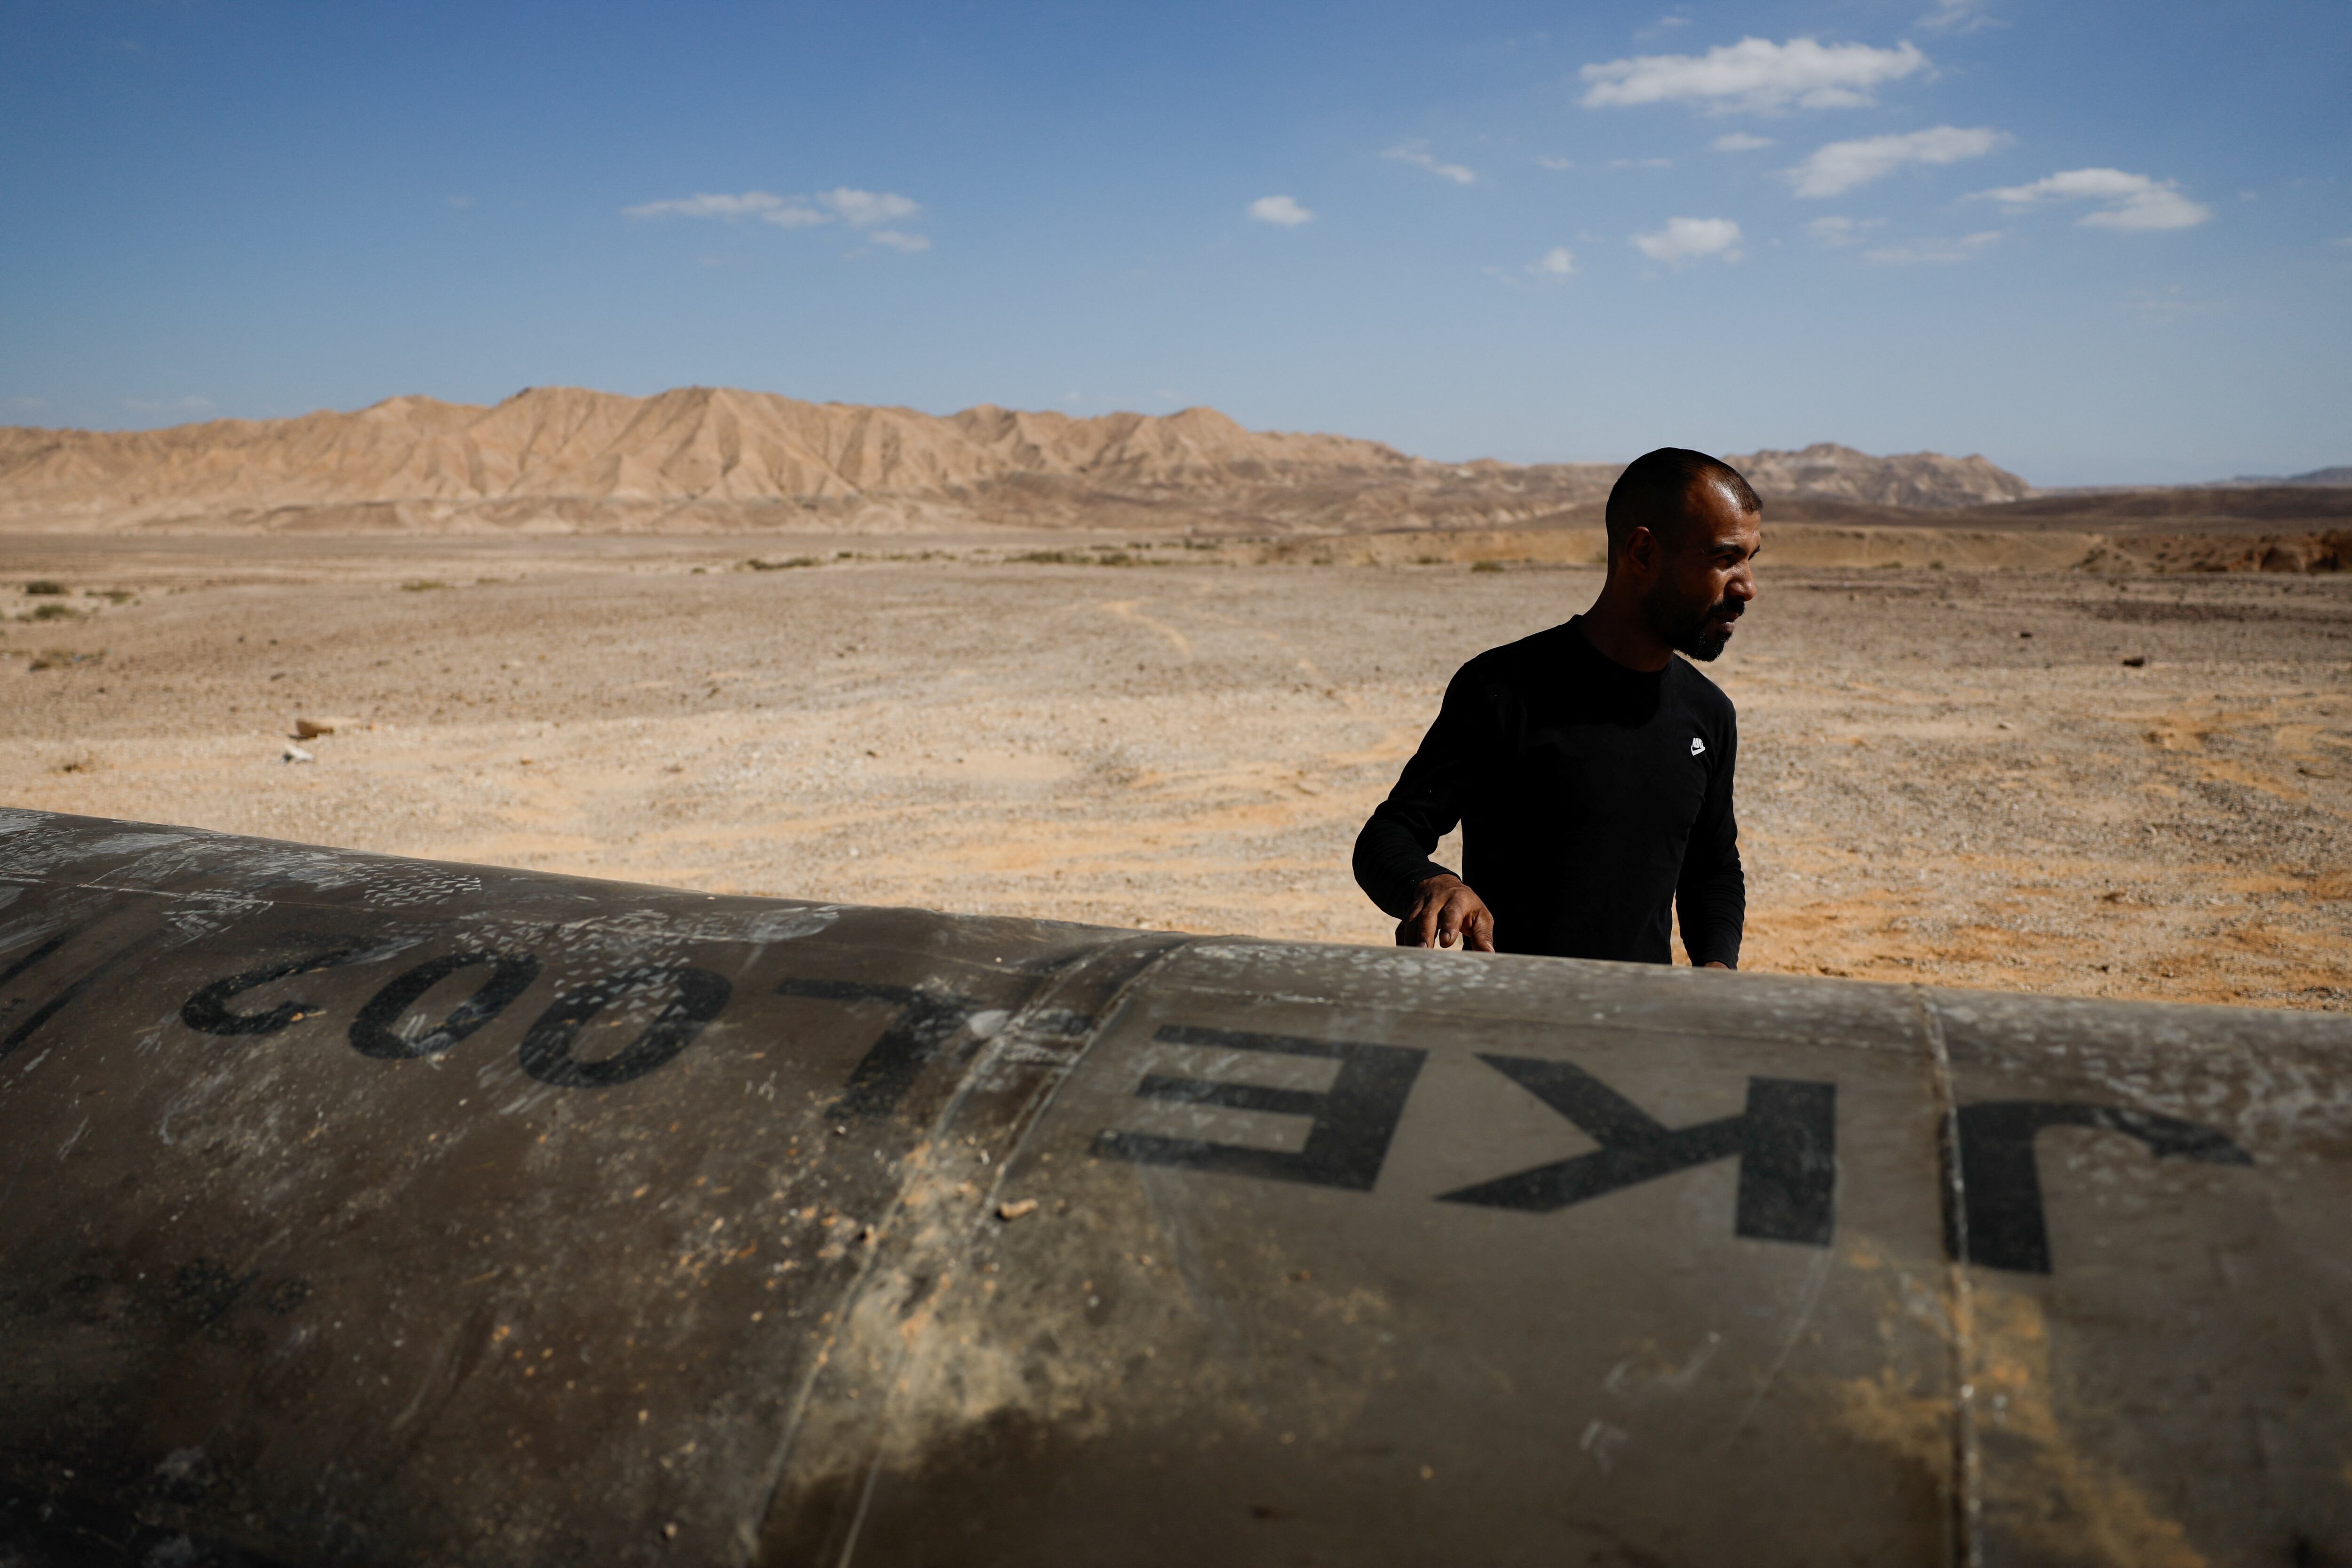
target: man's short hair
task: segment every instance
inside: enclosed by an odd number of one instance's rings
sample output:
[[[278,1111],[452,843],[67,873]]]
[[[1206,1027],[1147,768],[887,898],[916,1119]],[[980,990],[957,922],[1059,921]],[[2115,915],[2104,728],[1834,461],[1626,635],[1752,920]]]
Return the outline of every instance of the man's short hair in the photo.
[[[1761,513],[1761,500],[1742,476],[1722,460],[1690,448],[1663,447],[1645,454],[1628,465],[1614,484],[1606,505],[1605,524],[1610,559],[1615,560],[1636,527],[1646,527],[1670,549],[1678,544],[1686,512],[1685,503],[1691,489],[1700,483],[1714,483],[1727,492],[1745,514]]]

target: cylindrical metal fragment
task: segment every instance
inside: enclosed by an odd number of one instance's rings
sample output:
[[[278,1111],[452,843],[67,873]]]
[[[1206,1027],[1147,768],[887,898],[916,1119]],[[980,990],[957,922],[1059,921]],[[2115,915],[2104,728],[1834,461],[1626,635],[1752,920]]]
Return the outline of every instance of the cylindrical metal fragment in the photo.
[[[190,1561],[374,1564],[1699,1563],[2278,1563],[2352,1561],[2352,1019],[2297,1014],[2095,1003],[1556,961],[1203,938],[687,893],[26,812],[0,812],[0,1563]]]

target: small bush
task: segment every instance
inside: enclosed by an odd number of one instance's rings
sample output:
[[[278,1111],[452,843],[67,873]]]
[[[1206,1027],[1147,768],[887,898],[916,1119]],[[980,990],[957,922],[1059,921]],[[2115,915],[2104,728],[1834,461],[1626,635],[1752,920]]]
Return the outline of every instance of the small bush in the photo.
[[[748,568],[756,572],[761,572],[814,567],[824,564],[818,557],[803,555],[785,559],[774,560],[753,558],[744,563]]]
[[[1473,573],[1501,573],[1506,569],[1500,562],[1489,560],[1481,560],[1473,563],[1471,569]]]
[[[445,589],[449,585],[443,581],[420,579],[404,582],[400,585],[403,592],[421,592]]]
[[[34,609],[29,618],[36,621],[47,621],[80,618],[83,613],[63,604],[45,604]]]
[[[36,580],[26,584],[25,593],[30,595],[63,595],[68,592],[67,584],[52,580]]]
[[[94,664],[103,659],[106,650],[89,653],[81,653],[69,650],[49,649],[37,652],[30,661],[29,669],[36,671],[56,668],[68,668],[85,664]]]

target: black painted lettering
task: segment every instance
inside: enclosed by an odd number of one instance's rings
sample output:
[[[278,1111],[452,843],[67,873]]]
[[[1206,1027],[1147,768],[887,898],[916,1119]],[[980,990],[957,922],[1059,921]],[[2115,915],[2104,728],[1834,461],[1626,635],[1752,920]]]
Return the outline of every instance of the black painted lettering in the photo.
[[[300,1016],[320,1011],[319,1004],[292,999],[261,1013],[233,1012],[226,1004],[240,994],[274,981],[330,969],[348,962],[362,950],[358,943],[346,943],[306,955],[248,970],[208,984],[191,995],[180,1010],[181,1020],[191,1028],[216,1036],[232,1037],[270,1034],[282,1030]]]
[[[0,1058],[7,1058],[59,1012],[68,1006],[115,965],[146,945],[146,938],[136,937],[114,948],[0,1037]],[[11,980],[27,972],[62,947],[76,932],[68,932],[51,940],[24,959],[12,963],[5,977]]]
[[[1835,1180],[1835,1085],[1751,1077],[1744,1113],[1676,1130],[1668,1129],[1597,1079],[1566,1061],[1481,1055],[1482,1058],[1602,1144],[1600,1150],[1442,1194],[1440,1200],[1545,1214],[1692,1167],[1735,1156],[1740,1162],[1734,1232],[1742,1237],[1826,1247],[1833,1233]]]
[[[562,1088],[606,1088],[626,1083],[654,1071],[678,1056],[725,1007],[732,994],[730,983],[721,975],[687,965],[640,965],[608,973],[560,995],[528,1030],[518,1054],[523,1070],[538,1081]],[[585,1022],[619,1001],[667,986],[677,992],[635,1041],[616,1053],[594,1060],[580,1060],[572,1051]]]
[[[1132,1162],[1265,1179],[1297,1182],[1362,1192],[1373,1190],[1411,1089],[1427,1053],[1418,1049],[1171,1025],[1158,1029],[1154,1039],[1173,1044],[1336,1060],[1340,1065],[1328,1089],[1315,1092],[1153,1074],[1143,1079],[1135,1092],[1141,1099],[1312,1119],[1303,1147],[1292,1152],[1113,1130],[1103,1131],[1093,1142],[1094,1153]]]
[[[2250,1153],[2217,1130],[2167,1116],[2111,1106],[2075,1102],[2010,1100],[1980,1102],[1958,1108],[1958,1180],[1945,1183],[1947,1246],[1955,1259],[2016,1272],[2048,1274],[2053,1265],[2035,1148],[2036,1134],[2048,1126],[2074,1126],[2121,1132],[2142,1142],[2155,1157],[2177,1157],[2206,1163],[2252,1165]],[[1956,1185],[1962,1197],[1955,1215],[1950,1193]]]
[[[827,1114],[850,1121],[866,1121],[891,1114],[973,1012],[967,999],[911,987],[825,979],[786,979],[776,987],[778,994],[821,999],[849,1005],[880,1004],[895,1009],[891,1021],[858,1062]]]
[[[435,1056],[450,1048],[495,1018],[524,993],[540,973],[541,962],[531,955],[467,952],[435,959],[408,970],[387,984],[360,1009],[349,1030],[350,1044],[362,1055],[379,1059],[410,1059]],[[437,1027],[412,1038],[404,1038],[394,1030],[401,1018],[437,984],[466,969],[488,965],[493,972],[477,991],[457,1005]]]
[[[69,931],[50,936],[47,940],[32,946],[29,952],[9,962],[5,968],[0,968],[0,984],[9,984],[57,952],[76,933]]]

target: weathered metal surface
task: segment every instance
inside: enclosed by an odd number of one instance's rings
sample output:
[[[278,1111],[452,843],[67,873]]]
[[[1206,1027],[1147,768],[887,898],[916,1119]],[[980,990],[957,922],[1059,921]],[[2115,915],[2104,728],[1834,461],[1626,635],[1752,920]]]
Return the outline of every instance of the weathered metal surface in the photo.
[[[2352,1562],[2352,1023],[2326,1016],[2073,1002],[1550,961],[1204,939],[701,895],[15,811],[0,834],[0,1561],[348,1563],[2269,1563]]]

